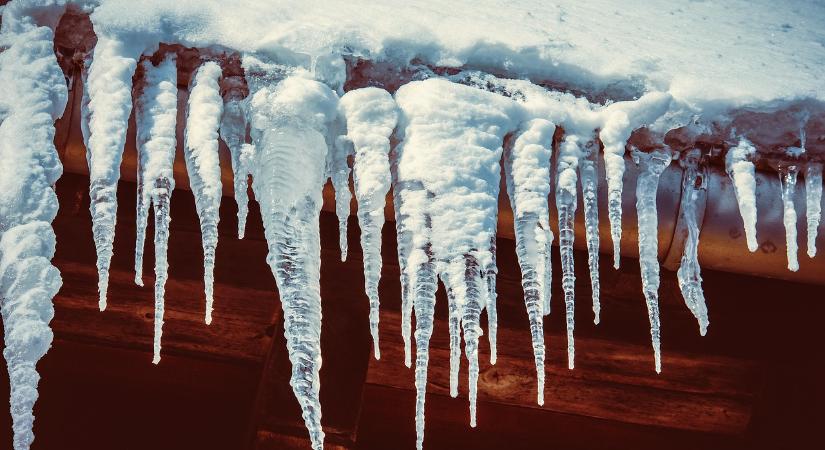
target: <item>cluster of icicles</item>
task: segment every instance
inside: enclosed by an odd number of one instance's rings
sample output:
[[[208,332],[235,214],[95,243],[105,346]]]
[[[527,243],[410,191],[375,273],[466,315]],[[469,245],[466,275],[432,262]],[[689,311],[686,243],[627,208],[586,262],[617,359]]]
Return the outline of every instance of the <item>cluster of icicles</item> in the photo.
[[[222,187],[218,154],[219,138],[230,148],[238,213],[238,234],[242,238],[246,221],[248,176],[261,209],[269,252],[267,259],[278,284],[284,315],[288,350],[293,367],[291,385],[300,404],[314,450],[323,449],[319,387],[321,313],[319,216],[322,185],[332,179],[340,224],[342,258],[346,258],[346,226],[351,158],[375,357],[379,359],[378,324],[381,231],[384,220],[385,197],[392,187],[401,271],[402,323],[406,366],[415,365],[417,447],[422,449],[429,341],[432,333],[436,286],[440,279],[449,294],[450,395],[457,396],[462,337],[469,368],[470,424],[475,426],[481,313],[487,310],[490,363],[496,363],[496,230],[501,164],[514,216],[517,253],[536,364],[538,404],[543,404],[545,352],[543,317],[550,313],[552,234],[548,198],[555,192],[567,332],[568,366],[574,368],[574,222],[579,194],[583,204],[595,323],[599,321],[599,295],[597,178],[601,147],[606,174],[615,264],[618,268],[625,147],[632,130],[654,123],[669,108],[670,96],[651,92],[638,100],[598,106],[572,96],[548,91],[525,81],[500,79],[480,72],[463,72],[447,77],[426,72],[393,94],[373,86],[342,93],[314,79],[313,73],[246,54],[242,59],[249,91],[247,96],[240,77],[224,77],[220,62],[205,60],[192,76],[185,118],[185,159],[202,231],[207,325],[211,322],[213,274]],[[154,209],[155,299],[154,364],[160,361],[169,229],[178,98],[176,56],[169,52],[153,62],[119,40],[101,36],[84,70],[83,133],[88,153],[93,234],[98,256],[100,309],[104,311],[116,216],[116,191],[128,120],[134,104],[139,158],[137,201],[136,283],[142,285],[143,250],[150,206]],[[47,197],[48,208],[9,214],[0,227],[0,294],[6,334],[6,356],[11,380],[15,450],[27,449],[32,441],[32,413],[38,377],[33,367],[50,345],[51,299],[61,284],[58,272],[49,262],[54,250],[54,235],[49,225],[57,206],[51,186],[59,175],[51,124],[65,105],[65,86],[51,97],[32,80],[45,67],[63,80],[51,49],[51,30],[42,26],[20,30],[29,34],[0,56],[29,71],[30,77],[12,77],[2,64],[0,82],[13,84],[32,97],[4,116],[0,131],[1,161],[14,153],[30,158],[34,180],[18,180],[39,190],[24,195]],[[636,188],[642,289],[647,302],[656,372],[661,370],[658,298],[659,276],[656,199],[659,176],[678,155],[665,146],[648,153],[631,147],[631,155],[641,169]],[[681,155],[684,172],[683,207],[689,233],[677,278],[685,300],[705,334],[708,321],[697,256],[699,228],[693,210],[697,196],[698,150]],[[744,137],[728,154],[727,168],[734,182],[750,249],[756,250],[754,148]],[[809,234],[817,233],[821,190],[821,165],[807,166]],[[786,224],[796,224],[792,198],[798,169],[789,167],[781,172]],[[37,130],[22,141],[12,135],[22,124]],[[788,245],[789,268],[796,268],[796,248]],[[788,243],[796,242],[794,227],[789,226]],[[815,239],[809,235],[809,254],[813,256]],[[509,97],[494,90],[520,93]]]

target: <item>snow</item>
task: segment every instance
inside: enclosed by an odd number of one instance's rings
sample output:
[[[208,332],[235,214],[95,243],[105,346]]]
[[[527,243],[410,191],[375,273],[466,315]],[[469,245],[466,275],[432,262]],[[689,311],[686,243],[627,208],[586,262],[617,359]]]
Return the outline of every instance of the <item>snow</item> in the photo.
[[[223,100],[220,94],[219,82],[222,72],[220,67],[215,61],[207,61],[198,68],[192,79],[187,107],[185,135],[185,160],[191,188],[195,198],[196,207],[200,221],[204,259],[204,278],[206,302],[205,315],[205,323],[210,325],[212,318],[215,254],[218,241],[218,223],[222,189],[218,150],[219,143],[218,138],[220,123],[223,112]]]
[[[143,249],[150,205],[154,205],[155,229],[155,301],[153,355],[153,363],[159,363],[164,312],[164,301],[165,283],[168,276],[167,250],[168,246],[171,197],[175,184],[172,172],[176,146],[176,128],[178,97],[176,55],[169,53],[157,67],[148,60],[142,60],[143,80],[142,91],[136,96],[135,109],[138,155],[137,230],[135,266],[136,273],[135,282],[142,287]]]
[[[358,215],[364,264],[365,287],[370,303],[370,328],[374,344],[374,354],[376,359],[380,359],[378,327],[379,319],[379,306],[378,285],[381,273],[381,233],[384,221],[385,198],[390,189],[391,179],[389,162],[390,138],[396,126],[398,113],[394,100],[387,91],[377,88],[365,88],[351,91],[341,97],[339,105],[346,120],[347,136],[355,148],[354,177],[355,193],[358,204]]]

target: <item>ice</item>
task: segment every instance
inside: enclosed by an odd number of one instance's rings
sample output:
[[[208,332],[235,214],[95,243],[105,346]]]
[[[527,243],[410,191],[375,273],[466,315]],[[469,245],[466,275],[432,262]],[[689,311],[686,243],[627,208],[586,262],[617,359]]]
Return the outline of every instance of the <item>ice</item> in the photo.
[[[579,170],[582,193],[582,200],[584,211],[586,244],[588,252],[588,265],[590,273],[594,319],[594,324],[598,324],[600,320],[600,292],[599,269],[599,250],[600,246],[598,204],[598,164],[599,146],[595,140],[590,140],[585,144],[584,153],[579,162]]]
[[[574,240],[574,220],[577,203],[577,173],[579,161],[582,155],[582,148],[585,144],[581,136],[572,134],[566,136],[560,146],[557,163],[555,200],[558,214],[559,244],[561,258],[562,282],[565,298],[565,303],[567,338],[568,368],[573,370],[575,353],[574,338],[574,312],[575,298],[574,294],[575,284],[573,244]]]
[[[394,100],[387,91],[377,88],[365,88],[350,91],[342,97],[339,104],[346,121],[348,139],[352,142],[355,149],[354,174],[355,195],[358,202],[358,218],[361,231],[361,242],[364,265],[365,288],[370,304],[370,329],[373,339],[375,359],[380,359],[378,326],[379,322],[379,301],[378,286],[382,268],[381,247],[381,233],[384,222],[385,198],[390,188],[391,180],[389,160],[390,138],[396,126],[398,113]]]
[[[307,72],[281,73],[276,65],[245,57],[243,62],[250,80],[250,132],[256,151],[253,173],[253,189],[260,204],[269,251],[267,260],[277,281],[285,321],[284,326],[292,372],[290,383],[301,407],[304,420],[314,449],[322,450],[324,438],[321,421],[319,369],[321,365],[320,341],[321,325],[319,213],[322,203],[322,189],[325,178],[325,163],[328,150],[325,139],[331,123],[337,115],[337,95],[324,84],[305,78]]]
[[[348,220],[351,209],[352,192],[350,190],[350,177],[351,171],[348,160],[353,156],[353,144],[344,134],[345,125],[339,116],[331,125],[331,129],[328,136],[330,149],[327,159],[327,172],[335,192],[335,210],[338,221],[339,235],[339,243],[341,262],[346,261],[348,253],[348,242],[347,238]]]
[[[806,204],[807,232],[807,255],[812,258],[816,255],[816,242],[821,215],[822,183],[822,163],[808,163],[805,170]]]
[[[756,153],[756,149],[746,138],[742,137],[737,146],[730,149],[726,155],[726,171],[732,180],[740,211],[743,220],[748,249],[754,253],[758,248],[758,244],[756,232],[757,211],[756,200],[756,187],[755,170],[752,160]]]
[[[520,111],[516,104],[505,97],[445,80],[435,78],[403,85],[396,94],[396,101],[402,113],[398,131],[401,142],[395,151],[398,197],[400,201],[396,204],[404,218],[403,231],[411,244],[398,253],[404,259],[412,292],[423,292],[418,283],[425,283],[424,296],[414,295],[414,309],[431,312],[431,258],[447,290],[452,322],[460,321],[469,368],[470,424],[475,427],[478,366],[478,340],[482,333],[479,324],[480,314],[490,300],[487,277],[494,272],[493,257],[502,146],[504,135],[515,128]],[[429,336],[432,331],[421,329],[417,323],[417,419],[419,447],[423,439],[423,397],[426,386],[426,355],[421,354],[421,346],[428,346],[427,341],[419,342],[418,334]],[[417,322],[421,320],[428,329],[431,322],[430,316],[420,317],[416,311]],[[451,338],[456,339],[459,331],[451,325]],[[420,282],[416,273],[422,270],[428,274]]]
[[[786,241],[787,266],[790,271],[798,271],[799,267],[798,259],[797,255],[798,251],[797,234],[797,215],[794,202],[796,191],[797,178],[799,170],[797,165],[791,164],[779,168],[778,170],[781,186],[781,195],[783,206],[783,221],[785,229]]]
[[[705,336],[709,323],[708,314],[702,284],[701,270],[698,259],[699,230],[696,203],[700,192],[704,187],[704,178],[707,174],[700,171],[699,164],[701,156],[701,150],[693,149],[682,155],[680,162],[684,171],[683,176],[681,206],[684,222],[687,229],[687,236],[685,240],[683,253],[677,275],[679,286],[686,305],[696,318],[698,322],[701,336]]]
[[[174,186],[173,167],[176,148],[176,128],[178,97],[176,54],[169,53],[157,67],[148,60],[144,60],[140,63],[143,73],[142,83],[136,92],[135,117],[137,133],[138,167],[136,255],[135,259],[136,283],[143,285],[140,277],[142,270],[144,241],[150,205],[154,205],[155,235],[155,307],[154,322],[153,363],[159,363],[164,312],[164,299],[165,285],[168,275],[167,253],[170,216],[169,206]]]
[[[223,100],[220,94],[219,82],[222,72],[220,65],[213,61],[207,61],[197,69],[190,84],[186,118],[185,139],[185,160],[191,188],[195,198],[196,208],[199,216],[202,237],[205,295],[206,299],[205,318],[206,324],[210,324],[212,320],[215,254],[218,241],[217,231],[222,188],[218,149],[219,144],[218,135],[223,108]]]
[[[659,180],[660,176],[671,162],[672,156],[669,148],[657,149],[647,154],[633,147],[633,157],[639,166],[640,170],[636,188],[636,203],[638,222],[638,233],[642,288],[647,304],[656,372],[661,373],[660,328],[658,297],[658,290],[660,281],[658,255],[658,221],[656,201]]]
[[[549,308],[551,288],[551,244],[554,238],[549,222],[548,198],[551,190],[550,177],[550,163],[552,155],[552,143],[555,126],[552,122],[542,119],[534,119],[521,126],[512,144],[505,149],[504,164],[508,194],[514,215],[514,226],[516,241],[516,250],[521,271],[525,305],[528,315],[537,376],[537,404],[544,405],[545,352],[543,318]]]
[[[0,108],[0,312],[3,322],[5,348],[3,352],[9,376],[10,388],[10,412],[13,435],[8,439],[15,450],[28,450],[33,440],[33,408],[38,396],[37,386],[40,378],[36,370],[37,361],[49,350],[53,335],[49,325],[54,313],[52,299],[61,286],[60,273],[50,262],[55,250],[55,236],[50,224],[57,212],[58,204],[53,186],[63,171],[54,143],[54,121],[62,114],[67,102],[67,90],[64,76],[55,58],[52,28],[36,25],[32,19],[15,17],[17,4],[11,4],[4,9],[3,30],[0,36]],[[56,18],[64,6],[58,5]]]
[[[246,95],[243,88],[243,79],[238,76],[231,76],[222,79],[224,106],[219,131],[220,136],[226,144],[230,152],[233,175],[234,197],[237,205],[238,231],[239,240],[244,237],[248,208],[248,184],[251,171],[251,163],[254,157],[254,147],[246,143],[247,133],[247,124],[244,99]]]
[[[90,187],[90,208],[93,224],[93,234],[97,255],[99,306],[101,311],[105,310],[107,302],[108,274],[112,254],[117,210],[117,186],[120,175],[120,166],[132,104],[131,85],[140,51],[120,40],[103,35],[98,37],[88,74],[88,117],[87,161],[89,165]]]

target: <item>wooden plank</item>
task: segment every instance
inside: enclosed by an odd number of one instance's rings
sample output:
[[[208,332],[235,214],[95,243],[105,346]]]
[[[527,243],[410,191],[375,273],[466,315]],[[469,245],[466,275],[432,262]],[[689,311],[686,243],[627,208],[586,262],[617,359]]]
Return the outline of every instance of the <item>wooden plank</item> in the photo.
[[[636,345],[615,343],[580,337],[577,341],[577,368],[571,371],[567,369],[566,358],[561,345],[551,345],[546,370],[545,410],[637,424],[735,435],[743,433],[750,417],[750,404],[760,376],[755,365],[747,361],[721,357],[710,357],[673,353],[668,354],[667,371],[658,377],[653,371],[648,349]],[[535,368],[530,350],[527,330],[499,328],[499,362],[493,367],[482,357],[479,385],[479,399],[483,401],[539,409],[536,403]],[[367,383],[412,390],[413,372],[404,366],[398,315],[386,310],[382,315],[382,341],[388,343],[386,354],[380,361],[370,361]],[[448,395],[449,352],[445,321],[438,319],[431,343],[428,390],[436,394]],[[462,364],[462,396],[466,391],[466,359]],[[564,336],[547,333],[545,338],[551,343],[563,340]]]

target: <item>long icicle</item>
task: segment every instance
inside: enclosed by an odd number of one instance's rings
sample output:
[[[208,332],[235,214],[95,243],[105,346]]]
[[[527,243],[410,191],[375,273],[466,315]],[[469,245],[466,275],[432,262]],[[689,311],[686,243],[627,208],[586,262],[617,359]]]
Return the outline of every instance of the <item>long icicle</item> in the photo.
[[[243,62],[247,74],[263,72],[262,78],[251,77],[249,109],[252,139],[256,149],[253,179],[253,190],[260,205],[269,252],[267,259],[277,283],[284,315],[284,329],[292,372],[290,382],[299,404],[314,450],[323,450],[324,434],[321,423],[320,386],[321,349],[320,246],[319,220],[328,149],[326,139],[330,125],[337,114],[337,95],[324,84],[297,75],[289,76],[278,83],[279,67],[246,57]]]
[[[381,233],[384,222],[385,198],[390,188],[391,178],[389,161],[390,137],[396,125],[398,115],[395,103],[390,94],[385,90],[376,88],[365,88],[350,91],[341,98],[339,105],[346,119],[347,136],[355,148],[355,159],[353,168],[355,193],[358,204],[358,218],[361,231],[361,244],[363,255],[365,290],[369,299],[370,307],[369,317],[375,358],[380,360],[379,339],[379,300],[378,287],[381,274],[382,261],[381,254]]]
[[[633,148],[633,156],[640,168],[636,189],[636,205],[637,211],[639,250],[643,293],[646,300],[651,331],[652,344],[654,352],[655,371],[661,373],[660,324],[658,296],[658,290],[660,281],[658,255],[658,222],[656,200],[659,180],[666,167],[670,164],[672,158],[669,148],[657,149],[649,153],[643,152]]]
[[[522,275],[522,286],[524,293],[524,301],[528,316],[537,377],[537,404],[544,405],[545,357],[544,331],[543,326],[544,306],[550,293],[549,278],[549,248],[547,241],[552,242],[553,236],[549,226],[549,216],[548,199],[551,188],[550,179],[550,162],[552,155],[552,140],[556,125],[546,120],[535,119],[522,126],[512,144],[505,149],[504,164],[508,195],[514,215],[514,226],[516,241],[516,251]]]
[[[557,164],[555,200],[558,213],[559,244],[561,256],[562,282],[565,298],[565,305],[567,337],[568,369],[574,369],[575,348],[574,341],[575,283],[573,244],[574,240],[574,220],[577,203],[577,170],[581,154],[581,138],[576,135],[566,135],[560,147]]]
[[[687,234],[679,268],[677,272],[679,287],[686,305],[698,321],[701,336],[706,334],[709,323],[707,307],[702,286],[701,268],[698,260],[699,228],[697,221],[696,201],[700,191],[704,188],[704,174],[700,174],[699,164],[701,156],[701,151],[697,149],[692,149],[681,156],[680,161],[683,171],[682,194],[680,203]]]
[[[799,169],[795,163],[791,165],[784,165],[778,169],[781,186],[781,195],[783,206],[783,221],[785,229],[786,241],[787,266],[790,271],[798,271],[799,267],[798,259],[797,224],[797,215],[795,205],[795,199],[797,179]]]
[[[223,110],[223,100],[220,94],[219,80],[222,74],[221,68],[215,61],[207,61],[198,68],[192,78],[186,117],[185,140],[185,159],[189,178],[200,222],[204,260],[204,285],[206,302],[205,311],[205,324],[212,324],[215,253],[218,242],[218,232],[219,212],[222,190],[221,175],[218,151],[218,133]]]
[[[162,328],[164,321],[164,295],[168,269],[167,254],[170,216],[169,204],[174,187],[173,168],[176,146],[176,126],[178,98],[176,54],[168,54],[156,68],[149,60],[142,61],[143,83],[136,93],[135,112],[138,158],[138,196],[136,254],[136,283],[138,279],[137,268],[142,265],[142,257],[149,207],[154,203],[155,225],[155,307],[154,320],[153,363],[157,364],[160,360]]]
[[[757,215],[755,170],[752,160],[756,154],[756,149],[746,138],[742,137],[737,146],[730,149],[726,155],[726,171],[732,180],[740,211],[743,220],[748,249],[754,253],[758,248],[758,244],[756,232]]]
[[[579,162],[579,173],[582,192],[582,201],[584,210],[585,234],[588,253],[588,263],[590,274],[592,294],[592,307],[594,315],[594,324],[598,324],[600,320],[600,292],[599,259],[600,238],[599,233],[598,192],[598,161],[599,147],[596,141],[591,140],[585,145],[584,152]]]
[[[55,57],[52,28],[36,25],[27,17],[20,21],[12,12],[20,3],[5,5],[1,41],[9,47],[0,52],[0,85],[5,93],[15,93],[0,100],[0,212],[0,312],[2,316],[5,348],[3,352],[8,373],[10,414],[13,435],[3,439],[11,442],[14,450],[28,450],[34,439],[33,428],[34,420],[33,409],[38,396],[39,375],[35,366],[49,349],[54,335],[49,326],[54,314],[52,301],[62,283],[59,271],[50,263],[55,251],[55,235],[50,223],[57,213],[58,200],[53,187],[62,173],[62,167],[54,143],[55,133],[54,122],[65,110],[68,95],[64,76]]]
[[[816,243],[821,216],[822,184],[822,164],[811,162],[806,166],[805,175],[806,201],[807,237],[807,255],[812,258],[816,255],[817,250]]]
[[[100,311],[106,310],[109,270],[112,256],[117,210],[117,186],[120,175],[120,167],[128,123],[132,107],[131,85],[140,52],[127,46],[124,42],[99,34],[88,73],[87,82],[88,98],[87,113],[83,115],[88,118],[87,160],[89,164],[92,229],[97,255],[99,306]]]

